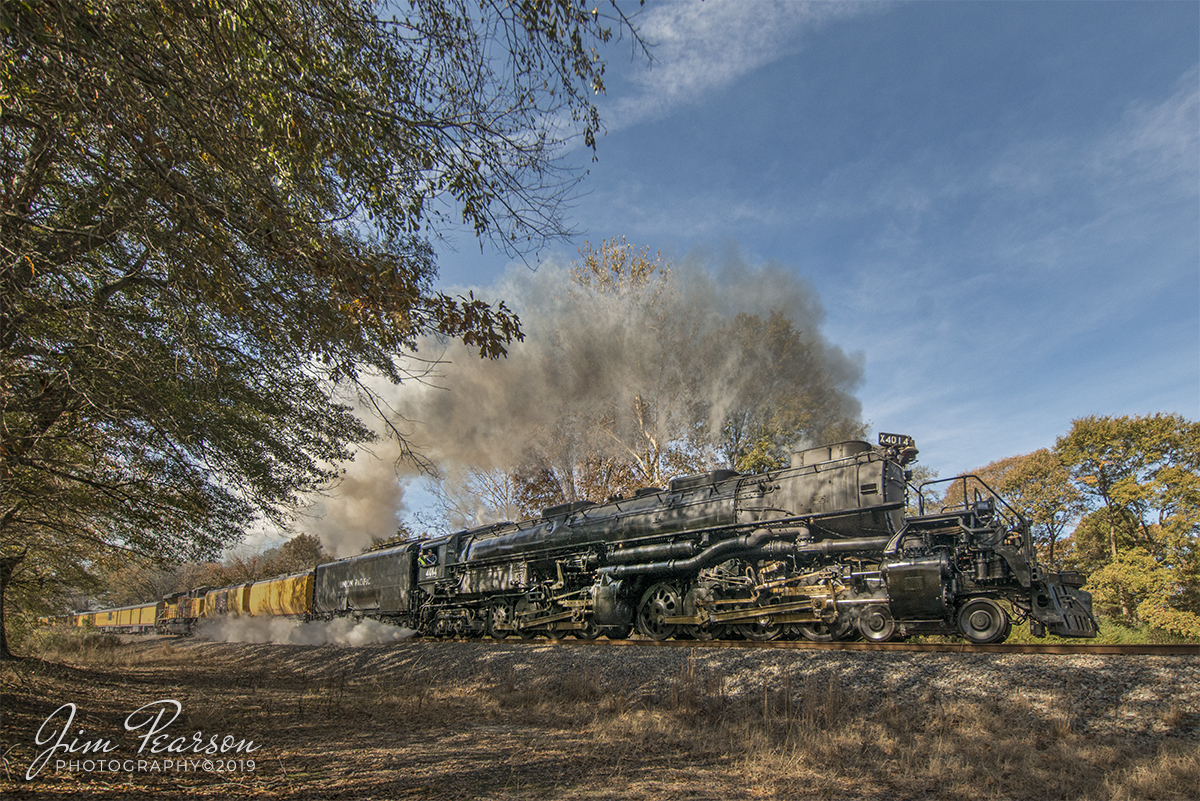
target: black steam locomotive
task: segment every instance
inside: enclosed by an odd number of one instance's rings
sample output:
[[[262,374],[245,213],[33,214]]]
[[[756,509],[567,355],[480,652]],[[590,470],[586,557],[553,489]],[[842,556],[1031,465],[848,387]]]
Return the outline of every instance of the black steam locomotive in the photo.
[[[920,488],[911,496],[906,467],[917,453],[910,437],[884,434],[878,448],[857,440],[796,452],[788,468],[752,476],[724,470],[673,479],[666,488],[650,488],[601,504],[578,502],[547,508],[539,519],[500,524],[412,542],[317,566],[313,571],[228,587],[196,589],[151,604],[72,615],[72,624],[121,631],[189,632],[196,623],[220,616],[283,616],[302,620],[370,617],[438,636],[627,638],[634,630],[652,639],[739,637],[763,641],[788,636],[823,641],[859,636],[879,642],[916,633],[957,634],[977,644],[1004,641],[1015,617],[1041,635],[1092,637],[1098,632],[1081,574],[1047,571],[1036,563],[1027,522],[979,479],[963,476],[957,503],[926,514]],[[909,497],[918,498],[917,515],[906,515]]]
[[[539,519],[495,525],[408,543],[316,567],[313,573],[310,618],[371,617],[408,626],[431,636],[625,637],[635,630],[652,639],[740,637],[756,641],[792,635],[822,641],[860,636],[876,642],[916,633],[957,634],[976,644],[1005,640],[1013,621],[1029,621],[1035,633],[1071,637],[1095,637],[1097,630],[1082,575],[1047,571],[1036,563],[1027,521],[976,478],[963,486],[961,504],[906,517],[908,465],[917,453],[910,437],[881,435],[879,447],[857,440],[797,452],[788,468],[752,476],[724,470],[671,480],[667,488],[650,488],[600,504],[583,501],[547,508]]]

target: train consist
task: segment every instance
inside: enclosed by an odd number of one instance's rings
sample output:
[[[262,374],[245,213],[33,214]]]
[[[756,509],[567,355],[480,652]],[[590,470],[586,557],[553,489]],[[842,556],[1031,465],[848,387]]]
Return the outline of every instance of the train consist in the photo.
[[[749,476],[726,470],[673,479],[669,484],[598,504],[584,501],[548,508],[536,519],[472,529],[436,539],[417,540],[321,565],[306,573],[218,589],[204,588],[146,605],[75,615],[74,623],[118,631],[153,630],[187,634],[198,622],[222,616],[287,616],[302,620],[367,617],[409,627],[430,636],[625,638],[635,631],[651,639],[739,637],[758,641],[793,635],[819,641],[857,637],[880,642],[917,633],[955,634],[975,643],[1002,642],[1015,622],[1029,622],[1035,634],[1092,638],[1098,631],[1081,574],[1047,571],[1035,561],[1028,523],[980,480],[961,478],[960,504],[907,516],[908,465],[917,453],[910,437],[881,435],[879,446],[853,441],[796,452],[788,468]]]

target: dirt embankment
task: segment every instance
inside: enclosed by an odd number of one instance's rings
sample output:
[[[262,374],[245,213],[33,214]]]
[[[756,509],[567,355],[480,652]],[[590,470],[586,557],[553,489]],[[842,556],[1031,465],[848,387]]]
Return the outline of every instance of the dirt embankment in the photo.
[[[243,797],[393,799],[661,798],[1070,799],[1119,798],[1194,799],[1200,796],[1200,657],[1072,657],[591,647],[549,643],[412,642],[355,648],[204,643],[199,641],[144,640],[93,652],[53,655],[54,662],[31,660],[3,667],[2,775],[0,786],[7,798]],[[70,703],[76,705],[69,732],[63,730]]]

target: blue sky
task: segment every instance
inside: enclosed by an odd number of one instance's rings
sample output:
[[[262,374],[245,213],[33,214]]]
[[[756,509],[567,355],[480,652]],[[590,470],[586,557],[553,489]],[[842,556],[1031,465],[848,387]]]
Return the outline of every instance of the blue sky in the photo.
[[[594,164],[582,150],[574,158],[590,170],[567,220],[583,235],[539,255],[546,262],[570,260],[578,243],[622,236],[680,262],[699,252],[733,254],[753,265],[778,263],[813,285],[825,308],[824,335],[865,360],[865,380],[857,392],[872,430],[905,432],[917,438],[923,463],[945,475],[1053,444],[1075,418],[1091,414],[1200,413],[1200,3],[814,3],[650,2],[637,18],[654,62],[632,57],[628,38],[608,48],[607,94],[599,101],[607,129]],[[440,247],[441,280],[446,287],[492,287],[513,264],[464,235]]]

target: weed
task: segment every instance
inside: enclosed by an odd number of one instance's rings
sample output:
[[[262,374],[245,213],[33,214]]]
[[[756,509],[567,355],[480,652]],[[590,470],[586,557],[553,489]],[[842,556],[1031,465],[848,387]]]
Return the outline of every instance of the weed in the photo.
[[[224,799],[233,788],[247,797],[516,797],[516,793],[581,799],[607,797],[1045,798],[1186,799],[1200,797],[1200,759],[1195,752],[1194,712],[1180,703],[1154,713],[1153,729],[1168,732],[1150,741],[1096,734],[1095,721],[1063,692],[1025,700],[1019,692],[976,700],[950,700],[930,692],[870,701],[832,669],[802,671],[798,664],[731,681],[718,661],[692,653],[675,667],[639,685],[631,676],[572,660],[570,669],[449,670],[460,649],[434,645],[413,647],[404,657],[381,649],[377,661],[341,662],[315,650],[288,650],[283,647],[151,643],[117,647],[83,636],[55,645],[73,667],[31,661],[3,669],[5,712],[0,752],[18,768],[33,759],[33,734],[50,709],[43,700],[73,697],[92,718],[88,729],[103,731],[127,715],[136,698],[178,698],[185,709],[179,732],[227,733],[262,745],[263,768],[240,785],[204,784],[212,776],[192,775],[189,797]],[[88,777],[62,777],[59,795],[86,796]],[[427,653],[434,653],[435,668],[418,665]]]

